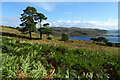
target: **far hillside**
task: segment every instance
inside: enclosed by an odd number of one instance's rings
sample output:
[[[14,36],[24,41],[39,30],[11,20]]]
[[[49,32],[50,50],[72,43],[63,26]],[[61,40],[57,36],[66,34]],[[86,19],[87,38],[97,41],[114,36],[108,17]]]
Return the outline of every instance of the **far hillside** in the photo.
[[[120,31],[118,30],[107,30],[107,33],[118,33]]]
[[[52,35],[57,36],[61,36],[62,33],[66,33],[70,36],[99,36],[106,33],[108,31],[99,29],[83,28],[71,27],[72,28],[58,27],[50,27],[48,28],[52,30]]]

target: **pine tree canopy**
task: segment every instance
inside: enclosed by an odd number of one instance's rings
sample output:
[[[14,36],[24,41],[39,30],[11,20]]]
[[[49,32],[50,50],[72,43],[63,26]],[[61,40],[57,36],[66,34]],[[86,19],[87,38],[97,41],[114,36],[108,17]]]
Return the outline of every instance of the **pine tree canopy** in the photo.
[[[28,31],[33,31],[37,28],[36,27],[37,22],[35,22],[35,17],[36,19],[37,10],[33,7],[29,7],[29,6],[24,10],[22,11],[25,13],[21,14],[21,18],[20,18],[22,22],[20,25],[21,26],[26,27],[25,30]]]

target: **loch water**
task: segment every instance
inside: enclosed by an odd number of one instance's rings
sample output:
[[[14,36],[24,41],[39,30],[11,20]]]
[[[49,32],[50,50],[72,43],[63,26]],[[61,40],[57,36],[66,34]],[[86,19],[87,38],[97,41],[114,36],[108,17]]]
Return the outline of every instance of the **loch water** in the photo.
[[[79,40],[92,41],[89,39],[94,38],[98,38],[96,37],[68,37],[71,39],[75,40]],[[120,38],[119,40],[120,37],[104,37],[110,41],[108,42],[116,43],[120,43]],[[106,34],[103,35],[112,35],[116,36],[120,33],[108,33]]]

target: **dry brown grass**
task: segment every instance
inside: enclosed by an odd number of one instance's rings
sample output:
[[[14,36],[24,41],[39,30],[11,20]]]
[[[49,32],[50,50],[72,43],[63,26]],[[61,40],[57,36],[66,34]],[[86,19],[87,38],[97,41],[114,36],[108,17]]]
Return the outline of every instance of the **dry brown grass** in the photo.
[[[43,34],[43,39],[41,40],[33,40],[25,39],[21,38],[13,37],[12,38],[19,40],[22,42],[26,42],[35,44],[36,43],[41,44],[45,44],[49,46],[55,45],[58,46],[66,46],[71,49],[81,48],[87,50],[95,52],[103,53],[107,53],[106,52],[113,55],[119,55],[120,57],[119,51],[118,53],[119,48],[117,47],[111,47],[107,46],[97,45],[94,43],[90,41],[75,40],[70,39],[69,41],[65,43],[64,41],[60,41],[61,38],[60,37],[56,37],[51,35],[50,36],[52,39],[53,40],[47,40],[47,37],[49,36],[44,35]],[[6,28],[2,28],[2,32],[5,32],[14,34],[24,36],[22,35],[29,37],[29,34],[23,34],[19,31],[15,29]],[[39,34],[35,33],[32,33],[32,37],[35,38],[39,38]],[[6,36],[1,36],[4,37]]]

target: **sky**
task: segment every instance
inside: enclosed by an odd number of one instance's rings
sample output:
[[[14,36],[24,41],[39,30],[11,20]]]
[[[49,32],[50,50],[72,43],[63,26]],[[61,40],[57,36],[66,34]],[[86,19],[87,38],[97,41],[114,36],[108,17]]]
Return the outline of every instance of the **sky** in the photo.
[[[21,23],[20,19],[21,15],[19,14],[22,14],[24,9],[26,9],[27,6],[35,7],[37,10],[37,12],[43,13],[48,19],[45,21],[42,22],[45,23],[49,22],[51,27],[72,27],[89,28],[95,28],[109,30],[114,30],[118,29],[118,2],[2,2],[2,25],[17,27]],[[39,27],[38,23],[37,26],[38,27]]]

